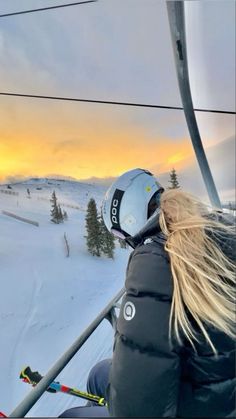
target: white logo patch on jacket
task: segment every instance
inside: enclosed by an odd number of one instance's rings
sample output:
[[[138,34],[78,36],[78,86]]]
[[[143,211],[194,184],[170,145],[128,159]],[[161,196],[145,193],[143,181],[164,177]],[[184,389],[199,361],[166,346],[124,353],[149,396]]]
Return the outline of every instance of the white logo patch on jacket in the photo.
[[[123,315],[125,320],[130,321],[135,315],[136,310],[134,304],[132,302],[128,301],[125,304],[123,311]]]

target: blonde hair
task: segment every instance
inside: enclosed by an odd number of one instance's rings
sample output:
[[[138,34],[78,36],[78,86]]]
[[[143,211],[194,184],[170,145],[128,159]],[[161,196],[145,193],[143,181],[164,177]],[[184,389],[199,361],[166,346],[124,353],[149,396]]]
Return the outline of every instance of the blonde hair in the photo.
[[[208,332],[207,324],[213,326],[230,337],[235,338],[235,324],[234,287],[235,283],[234,264],[223,252],[218,245],[216,238],[222,239],[221,235],[235,235],[233,228],[218,221],[216,217],[211,217],[207,206],[191,195],[178,189],[169,189],[162,194],[160,205],[160,227],[166,237],[165,250],[169,253],[173,284],[173,295],[171,308],[169,336],[175,335],[178,341],[182,343],[181,334],[185,335],[195,349],[194,341],[198,341],[197,333],[189,319],[188,311],[214,352],[218,354]]]

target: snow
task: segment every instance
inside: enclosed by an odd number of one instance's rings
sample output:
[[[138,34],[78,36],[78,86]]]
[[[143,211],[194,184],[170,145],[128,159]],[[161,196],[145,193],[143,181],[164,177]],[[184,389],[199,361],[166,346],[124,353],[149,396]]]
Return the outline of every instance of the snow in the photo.
[[[99,210],[105,191],[104,186],[54,179],[36,179],[11,185],[12,189],[8,189],[6,185],[0,185],[0,286],[1,292],[0,317],[1,340],[0,375],[0,410],[8,414],[14,409],[31,390],[29,385],[21,382],[19,375],[22,368],[27,365],[43,374],[47,372],[61,355],[75,340],[105,306],[123,286],[125,269],[130,251],[117,246],[114,260],[103,257],[93,257],[87,251],[85,237],[85,217],[88,200],[93,196]],[[113,332],[111,325],[105,320],[57,378],[62,383],[86,391],[86,381],[90,368],[101,359],[112,356]],[[69,395],[45,393],[26,416],[57,416],[68,408],[85,404],[84,400]],[[50,214],[51,204],[49,200],[53,189],[70,219],[58,226],[50,222]],[[6,216],[1,211],[7,211],[39,223],[39,227]],[[65,246],[63,238],[65,232],[70,248],[70,257],[66,257]],[[5,194],[1,191],[18,192],[18,195]],[[27,187],[30,191],[30,199],[27,195]]]

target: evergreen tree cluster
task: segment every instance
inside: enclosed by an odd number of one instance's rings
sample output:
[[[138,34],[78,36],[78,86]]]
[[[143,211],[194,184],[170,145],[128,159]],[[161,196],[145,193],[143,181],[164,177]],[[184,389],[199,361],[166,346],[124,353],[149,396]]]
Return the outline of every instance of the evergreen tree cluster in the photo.
[[[57,199],[55,191],[53,191],[50,201],[52,205],[51,214],[51,221],[54,223],[58,224],[64,222],[64,220],[68,220],[68,216],[65,210],[62,212],[60,205],[57,203]]]
[[[107,229],[102,218],[98,213],[96,204],[95,199],[91,198],[88,204],[86,218],[86,226],[87,234],[85,237],[87,240],[87,245],[88,251],[94,256],[100,257],[102,253],[109,258],[114,258],[115,241],[114,237]]]

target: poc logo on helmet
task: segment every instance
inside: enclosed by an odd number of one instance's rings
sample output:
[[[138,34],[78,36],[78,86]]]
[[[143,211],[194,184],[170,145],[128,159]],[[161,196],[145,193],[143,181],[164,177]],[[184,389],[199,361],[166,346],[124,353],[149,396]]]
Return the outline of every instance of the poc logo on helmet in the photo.
[[[117,216],[118,212],[118,207],[119,203],[118,199],[113,199],[112,204],[111,210],[111,214],[112,222],[116,224],[119,224]]]
[[[129,302],[126,302],[124,307],[123,312],[124,319],[128,321],[132,319],[135,315],[136,310],[134,304],[132,302],[128,301]]]

